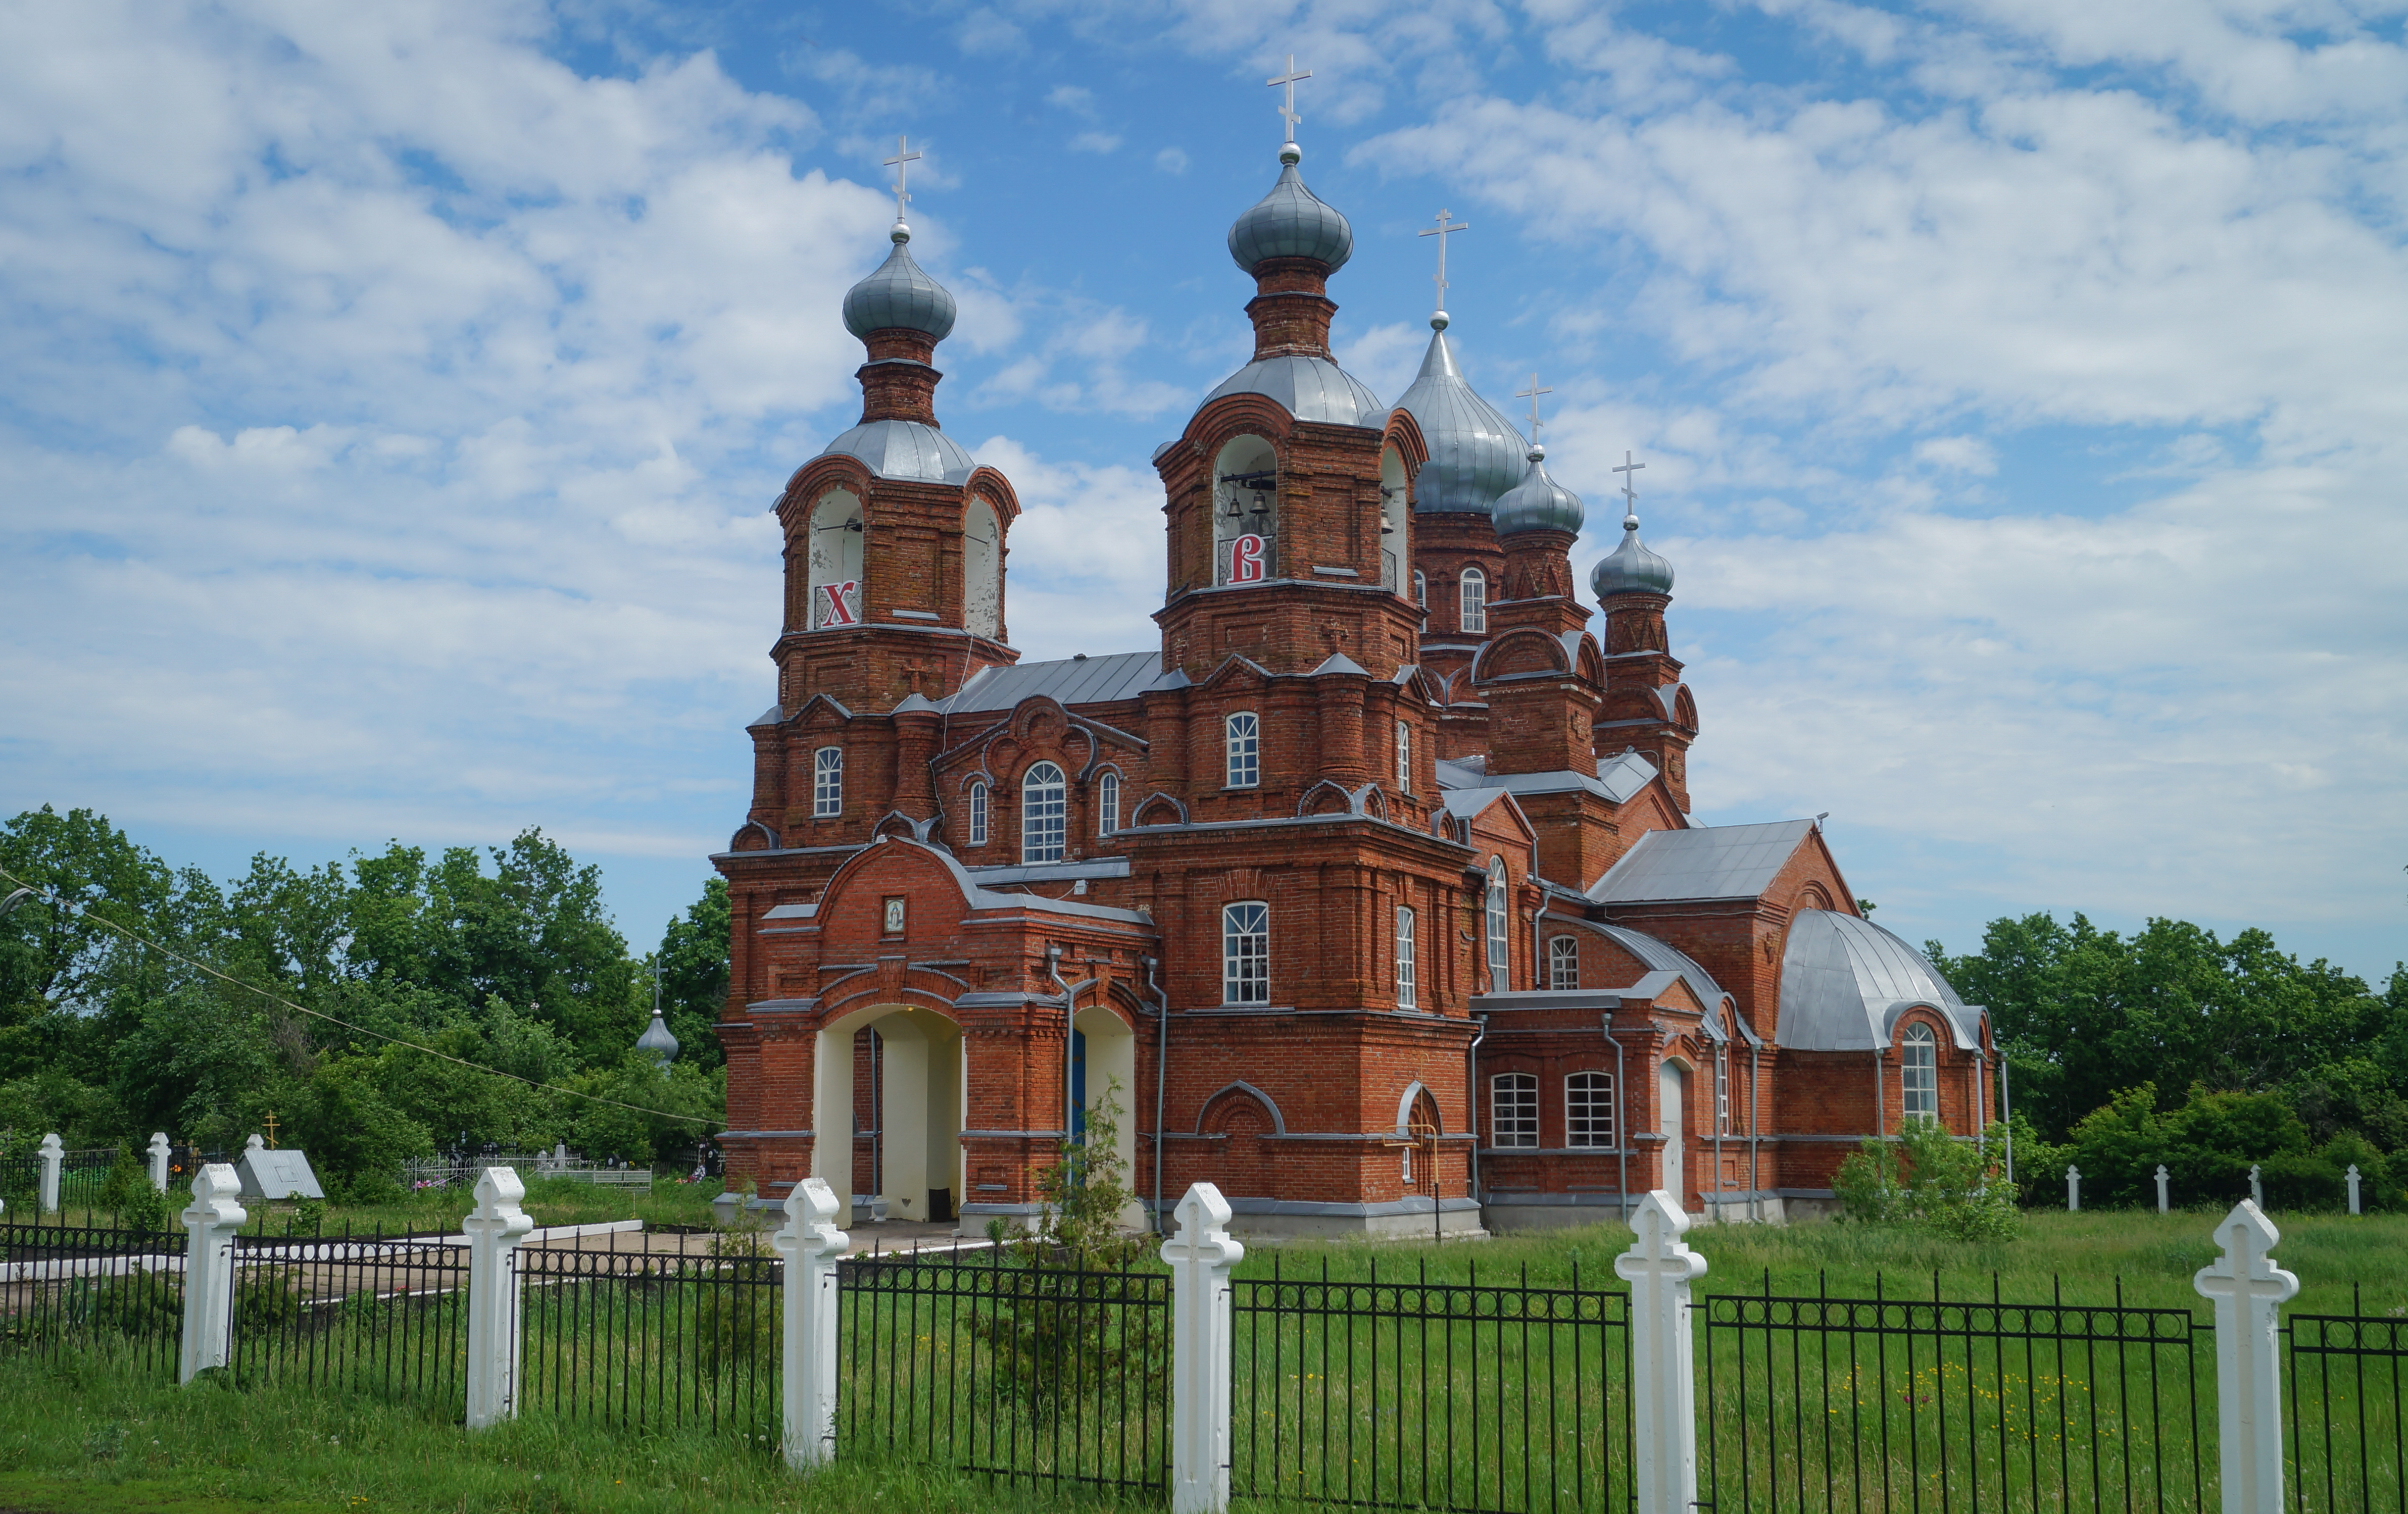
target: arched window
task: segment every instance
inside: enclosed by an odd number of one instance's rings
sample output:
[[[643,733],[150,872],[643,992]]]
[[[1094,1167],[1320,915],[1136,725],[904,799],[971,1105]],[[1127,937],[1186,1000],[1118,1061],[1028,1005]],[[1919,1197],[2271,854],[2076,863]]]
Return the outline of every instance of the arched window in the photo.
[[[1276,454],[1267,439],[1243,435],[1229,441],[1217,454],[1214,469],[1213,498],[1214,584],[1261,583],[1277,575],[1278,567],[1279,504]]]
[[[1411,557],[1408,526],[1410,519],[1410,486],[1402,460],[1394,447],[1383,449],[1381,466],[1381,586],[1393,594],[1401,588],[1401,570]]]
[[[1500,858],[1492,861],[1485,895],[1484,921],[1485,955],[1490,977],[1489,991],[1493,993],[1505,992],[1510,988],[1509,927],[1505,867]]]
[[[1242,712],[1228,715],[1226,720],[1226,787],[1239,788],[1257,786],[1260,775],[1260,728],[1258,717],[1254,714]]]
[[[1099,778],[1097,787],[1097,827],[1099,835],[1108,836],[1114,834],[1120,827],[1121,791],[1121,776],[1115,771],[1107,770]]]
[[[1615,1129],[1612,1076],[1600,1071],[1571,1074],[1566,1080],[1567,1146],[1573,1147],[1612,1147],[1615,1143]]]
[[[1261,901],[1242,901],[1226,905],[1223,911],[1224,944],[1224,1002],[1231,1004],[1260,1004],[1268,1003],[1268,905]]]
[[[1715,1117],[1717,1133],[1727,1133],[1730,1128],[1730,1077],[1728,1045],[1717,1045],[1715,1053]]]
[[[989,801],[988,786],[982,781],[974,781],[969,787],[968,799],[968,845],[984,845],[988,839]]]
[[[1412,574],[1412,593],[1415,603],[1426,610],[1427,605],[1427,586],[1426,575],[1422,570],[1415,570]]]
[[[813,810],[814,817],[833,817],[841,815],[843,800],[844,752],[840,747],[828,746],[817,749],[814,761]]]
[[[1417,920],[1414,909],[1400,906],[1396,913],[1396,965],[1397,1004],[1399,1009],[1417,1009]]]
[[[1064,858],[1066,836],[1066,781],[1062,770],[1051,762],[1040,762],[1028,769],[1023,780],[1021,810],[1023,833],[1022,858],[1023,863],[1057,862]]]
[[[1409,795],[1412,790],[1412,728],[1405,720],[1398,720],[1395,728],[1396,782],[1400,791]]]
[[[1938,1118],[1936,1035],[1928,1025],[1919,1022],[1910,1026],[1904,1036],[1900,1068],[1903,1112],[1907,1118]]]
[[[1496,1074],[1491,1080],[1491,1146],[1506,1148],[1535,1148],[1539,1146],[1538,1076],[1526,1072]]]
[[[1001,532],[998,515],[992,503],[982,497],[974,497],[965,513],[964,563],[964,626],[973,635],[996,639],[1000,636],[1003,579]]]
[[[1469,634],[1484,634],[1486,615],[1486,581],[1482,571],[1476,566],[1464,569],[1459,581],[1460,631]]]
[[[850,491],[838,488],[823,496],[810,512],[808,545],[809,603],[803,624],[812,629],[858,625],[862,616],[862,583],[864,576],[864,515],[860,500]]]
[[[1549,988],[1557,991],[1578,989],[1580,954],[1578,939],[1569,935],[1556,935],[1549,940]]]

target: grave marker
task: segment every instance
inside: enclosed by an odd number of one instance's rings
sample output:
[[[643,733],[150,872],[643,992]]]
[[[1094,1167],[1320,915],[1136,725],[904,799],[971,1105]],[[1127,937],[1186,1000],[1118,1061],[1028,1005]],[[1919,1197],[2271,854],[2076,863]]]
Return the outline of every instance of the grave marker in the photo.
[[[295,1199],[322,1200],[325,1196],[304,1151],[295,1148],[268,1149],[260,1135],[252,1134],[236,1164],[242,1198],[271,1200]]]

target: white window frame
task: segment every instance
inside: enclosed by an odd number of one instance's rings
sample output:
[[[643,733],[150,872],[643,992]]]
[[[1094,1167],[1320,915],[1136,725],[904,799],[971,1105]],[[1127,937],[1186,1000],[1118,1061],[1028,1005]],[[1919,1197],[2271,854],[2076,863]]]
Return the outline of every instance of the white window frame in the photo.
[[[1491,1078],[1490,1132],[1489,1146],[1503,1149],[1535,1149],[1540,1146],[1539,1114],[1539,1079],[1535,1074],[1515,1072],[1494,1074]]]
[[[1548,940],[1549,989],[1556,991],[1573,990],[1579,988],[1580,953],[1578,937],[1569,934],[1556,934]]]
[[[970,784],[968,798],[968,845],[978,846],[986,844],[989,838],[989,786],[982,779]]]
[[[1240,901],[1225,905],[1222,912],[1224,960],[1224,1002],[1227,1004],[1267,1004],[1268,1001],[1268,912],[1266,901]]]
[[[1056,862],[1064,859],[1067,848],[1067,778],[1060,767],[1050,761],[1039,761],[1025,771],[1021,786],[1022,860],[1024,865]]]
[[[1510,911],[1507,897],[1505,866],[1501,858],[1493,859],[1484,894],[1484,957],[1489,972],[1489,992],[1506,992],[1510,987]]]
[[[1399,718],[1395,726],[1396,781],[1400,792],[1409,795],[1412,792],[1412,727],[1408,721]]]
[[[1900,1063],[1901,1107],[1904,1117],[1938,1119],[1937,1037],[1928,1023],[1911,1023],[1902,1039]]]
[[[815,749],[814,760],[813,815],[821,818],[840,816],[843,804],[844,748],[831,745]]]
[[[1102,836],[1114,835],[1120,828],[1121,798],[1121,776],[1116,771],[1107,770],[1099,777],[1097,785],[1097,833]]]
[[[1414,601],[1418,606],[1426,611],[1427,606],[1427,591],[1426,575],[1421,570],[1415,570],[1412,573],[1412,589]]]
[[[1609,1149],[1614,1147],[1618,1124],[1613,1074],[1600,1071],[1582,1071],[1568,1074],[1565,1079],[1566,1146],[1585,1149]]]
[[[1417,1009],[1417,915],[1411,906],[1398,906],[1396,911],[1395,967],[1396,971],[1396,1002],[1399,1009]]]
[[[1486,595],[1487,582],[1484,572],[1476,567],[1467,567],[1460,574],[1458,589],[1459,629],[1466,634],[1485,634],[1487,603]]]
[[[1260,780],[1260,718],[1254,712],[1235,712],[1225,717],[1225,737],[1226,752],[1225,786],[1232,789],[1258,787]]]
[[[1715,1098],[1715,1129],[1718,1133],[1727,1134],[1731,1128],[1730,1121],[1731,1101],[1729,1047],[1726,1045],[1718,1045],[1715,1049],[1714,1087]]]

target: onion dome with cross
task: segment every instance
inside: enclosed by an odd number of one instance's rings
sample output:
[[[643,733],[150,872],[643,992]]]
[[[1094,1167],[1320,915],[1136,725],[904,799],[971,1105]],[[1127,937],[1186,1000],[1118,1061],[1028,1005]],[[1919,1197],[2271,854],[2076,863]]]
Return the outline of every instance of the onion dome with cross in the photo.
[[[935,341],[942,341],[953,328],[958,311],[955,298],[915,263],[909,252],[910,226],[899,218],[889,233],[893,248],[885,263],[849,290],[841,307],[846,326],[856,338],[867,339],[874,330],[901,329],[922,332]]]
[[[1626,463],[1613,470],[1625,474],[1626,515],[1623,522],[1624,537],[1614,552],[1599,561],[1591,571],[1591,588],[1599,600],[1622,594],[1641,593],[1670,596],[1674,583],[1674,571],[1670,562],[1642,544],[1639,536],[1640,522],[1635,512],[1635,472],[1647,465],[1636,464],[1626,452]]]
[[[1415,512],[1490,514],[1499,496],[1512,488],[1520,476],[1524,440],[1512,423],[1473,390],[1461,372],[1446,333],[1451,321],[1444,308],[1446,236],[1470,228],[1442,209],[1437,215],[1438,225],[1418,235],[1439,238],[1438,305],[1429,320],[1434,332],[1417,377],[1398,404],[1414,418],[1429,453],[1414,482]]]
[[[1534,443],[1526,452],[1526,469],[1519,483],[1497,500],[1494,514],[1495,529],[1499,537],[1537,531],[1558,531],[1577,535],[1584,521],[1584,507],[1577,495],[1555,482],[1544,468],[1545,449]]]
[[[1340,211],[1320,200],[1303,182],[1297,169],[1302,151],[1293,141],[1283,144],[1279,154],[1283,170],[1269,193],[1235,221],[1227,236],[1229,251],[1241,270],[1253,276],[1268,259],[1297,256],[1315,260],[1334,273],[1351,258],[1353,240],[1351,225]]]

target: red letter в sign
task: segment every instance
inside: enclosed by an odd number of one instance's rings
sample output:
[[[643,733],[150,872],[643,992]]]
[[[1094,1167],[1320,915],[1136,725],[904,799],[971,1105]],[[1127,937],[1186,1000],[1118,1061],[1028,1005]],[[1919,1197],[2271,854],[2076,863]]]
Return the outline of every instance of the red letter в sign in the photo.
[[[821,585],[827,601],[826,610],[821,620],[822,627],[856,625],[857,618],[847,598],[857,593],[858,585],[857,581],[847,581]]]
[[[1240,535],[1232,540],[1228,583],[1249,583],[1261,581],[1265,574],[1265,541],[1261,536],[1250,533]]]

